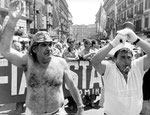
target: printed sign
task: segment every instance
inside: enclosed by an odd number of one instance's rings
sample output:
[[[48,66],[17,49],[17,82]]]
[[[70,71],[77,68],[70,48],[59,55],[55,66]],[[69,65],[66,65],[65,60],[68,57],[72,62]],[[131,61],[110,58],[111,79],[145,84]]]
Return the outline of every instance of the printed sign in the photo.
[[[1,66],[0,67],[0,104],[13,103],[19,102],[23,102],[25,101],[26,87],[26,80],[24,72],[20,69],[10,63],[5,59],[0,59]],[[101,91],[102,84],[101,79],[101,77],[95,70],[91,65],[89,61],[70,61],[72,62],[68,62],[68,64],[70,68],[73,79],[75,83],[79,89],[82,96],[85,95],[89,95],[93,94],[98,95]],[[64,83],[64,94],[65,96],[69,96],[70,94],[66,85]]]

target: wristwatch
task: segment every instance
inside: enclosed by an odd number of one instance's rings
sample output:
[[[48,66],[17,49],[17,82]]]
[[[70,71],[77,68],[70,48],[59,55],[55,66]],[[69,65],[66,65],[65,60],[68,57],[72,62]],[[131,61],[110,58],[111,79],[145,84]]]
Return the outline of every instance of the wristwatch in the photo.
[[[138,37],[137,39],[134,43],[133,41],[133,45],[136,45],[140,40]]]
[[[84,109],[84,105],[81,105],[76,108],[80,109]]]

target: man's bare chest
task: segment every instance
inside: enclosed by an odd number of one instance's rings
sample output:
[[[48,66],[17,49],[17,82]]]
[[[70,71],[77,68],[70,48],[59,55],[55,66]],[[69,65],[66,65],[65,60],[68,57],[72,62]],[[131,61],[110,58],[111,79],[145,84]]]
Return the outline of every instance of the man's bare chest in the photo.
[[[50,87],[57,87],[61,85],[62,85],[63,77],[63,70],[60,68],[58,68],[50,67],[46,69],[42,69],[37,67],[33,67],[29,69],[28,72],[27,79],[27,83],[28,87],[35,88]]]

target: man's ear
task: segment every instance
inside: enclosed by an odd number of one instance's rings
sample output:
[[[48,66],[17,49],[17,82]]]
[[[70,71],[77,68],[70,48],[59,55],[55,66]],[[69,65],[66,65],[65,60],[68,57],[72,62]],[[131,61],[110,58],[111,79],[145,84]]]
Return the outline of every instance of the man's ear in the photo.
[[[32,49],[32,50],[35,54],[37,51],[37,46],[33,46]]]
[[[114,56],[112,60],[115,62],[117,61],[117,58],[115,57]]]

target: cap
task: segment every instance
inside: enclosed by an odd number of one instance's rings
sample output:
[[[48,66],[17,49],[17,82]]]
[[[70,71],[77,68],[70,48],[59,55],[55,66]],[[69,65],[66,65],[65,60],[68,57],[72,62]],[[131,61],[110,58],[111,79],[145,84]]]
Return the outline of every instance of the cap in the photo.
[[[110,56],[114,56],[115,53],[119,50],[123,48],[127,48],[131,50],[132,53],[135,53],[133,52],[134,46],[127,42],[123,43],[125,44],[120,44],[111,50],[108,54]]]
[[[48,32],[44,31],[38,31],[33,37],[31,40],[30,47],[29,48],[29,52],[31,50],[32,46],[36,43],[48,42],[52,42],[53,41]]]

